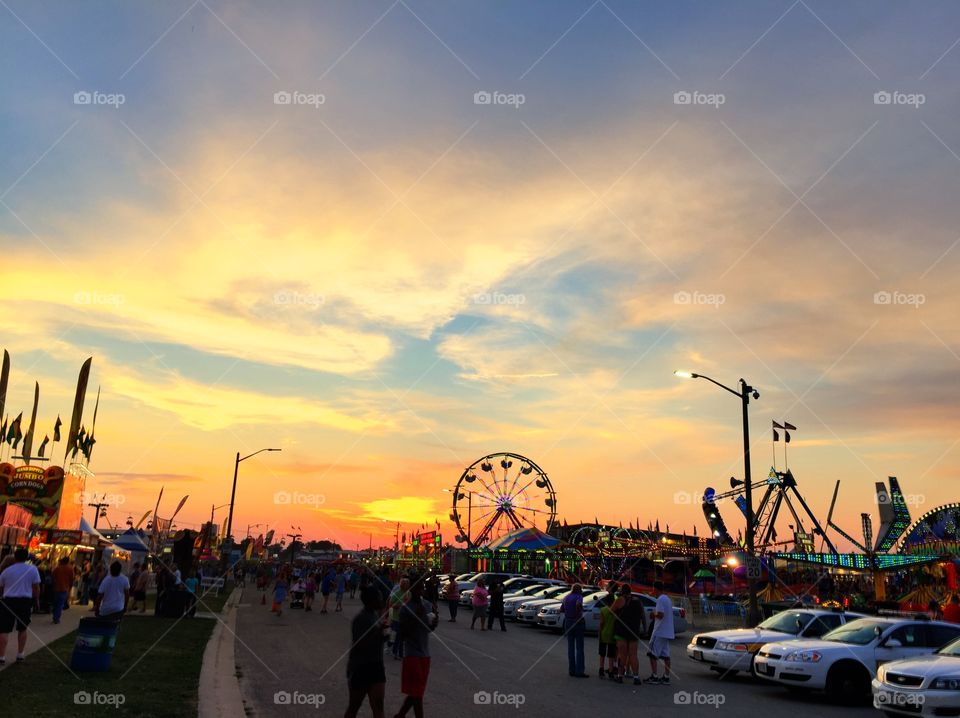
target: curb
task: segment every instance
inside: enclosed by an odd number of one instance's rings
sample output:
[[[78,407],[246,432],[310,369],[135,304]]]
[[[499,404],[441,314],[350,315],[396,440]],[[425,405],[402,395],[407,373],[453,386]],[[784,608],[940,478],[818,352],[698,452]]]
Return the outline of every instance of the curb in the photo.
[[[236,675],[235,658],[235,636],[238,606],[243,591],[242,588],[234,588],[225,605],[227,609],[225,618],[218,622],[204,651],[202,667],[199,682],[198,718],[234,718],[245,715],[245,708]]]

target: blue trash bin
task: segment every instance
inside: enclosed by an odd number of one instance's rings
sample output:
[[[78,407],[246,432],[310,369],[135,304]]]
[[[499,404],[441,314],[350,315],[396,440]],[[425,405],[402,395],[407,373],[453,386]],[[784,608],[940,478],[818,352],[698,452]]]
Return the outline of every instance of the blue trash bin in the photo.
[[[104,672],[110,669],[113,652],[119,627],[119,621],[94,617],[85,617],[80,620],[77,637],[71,660],[71,668],[76,671],[91,672]]]

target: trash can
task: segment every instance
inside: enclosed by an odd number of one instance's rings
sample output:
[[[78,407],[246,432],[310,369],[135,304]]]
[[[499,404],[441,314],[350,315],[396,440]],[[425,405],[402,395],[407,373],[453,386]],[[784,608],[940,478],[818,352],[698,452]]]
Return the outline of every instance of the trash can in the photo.
[[[71,660],[71,668],[76,671],[91,672],[102,672],[110,669],[112,656],[119,627],[119,621],[94,617],[85,617],[80,620],[77,637]]]

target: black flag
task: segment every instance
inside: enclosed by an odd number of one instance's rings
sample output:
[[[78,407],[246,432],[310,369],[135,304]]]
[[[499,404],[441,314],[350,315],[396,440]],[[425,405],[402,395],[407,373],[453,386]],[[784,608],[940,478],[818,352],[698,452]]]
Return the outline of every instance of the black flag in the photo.
[[[44,454],[46,446],[49,442],[49,436],[46,434],[38,449],[37,458],[44,458]]]
[[[62,424],[61,418],[60,418],[59,413],[54,427],[53,438],[53,442],[55,443],[61,440],[60,428]]]

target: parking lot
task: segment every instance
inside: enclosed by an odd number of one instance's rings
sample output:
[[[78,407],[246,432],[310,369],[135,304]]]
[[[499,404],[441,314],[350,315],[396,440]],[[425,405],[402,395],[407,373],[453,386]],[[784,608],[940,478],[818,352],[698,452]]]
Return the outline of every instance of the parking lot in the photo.
[[[470,611],[465,611],[456,624],[442,620],[431,641],[432,667],[424,708],[428,716],[541,716],[602,715],[709,716],[733,714],[767,718],[813,712],[818,716],[856,718],[881,715],[871,707],[844,708],[830,704],[822,697],[791,693],[776,686],[762,684],[742,674],[723,680],[687,658],[685,648],[693,630],[672,642],[673,670],[670,686],[616,684],[597,678],[597,638],[589,635],[585,641],[589,679],[578,679],[567,676],[566,641],[557,633],[508,622],[507,633],[469,630]],[[238,617],[236,654],[241,687],[251,716],[341,716],[346,706],[345,660],[349,645],[349,621],[359,609],[359,601],[346,599],[344,612],[324,615],[287,609],[279,619],[260,603],[255,589],[245,589]],[[400,664],[387,655],[386,716],[393,716],[400,705]],[[646,676],[650,669],[641,655],[641,670]],[[366,707],[360,715],[370,715]]]

